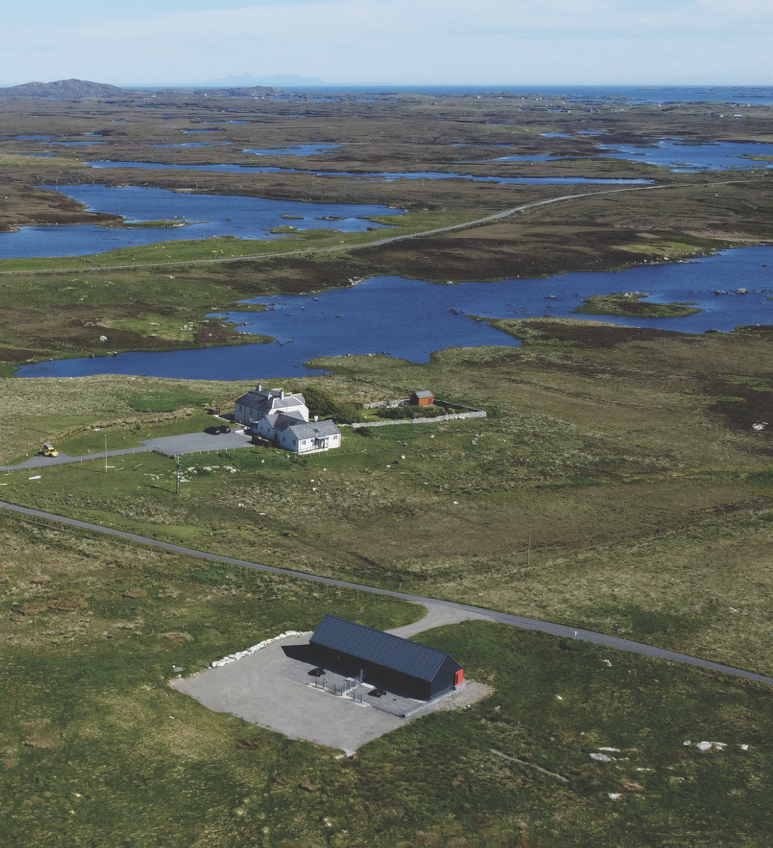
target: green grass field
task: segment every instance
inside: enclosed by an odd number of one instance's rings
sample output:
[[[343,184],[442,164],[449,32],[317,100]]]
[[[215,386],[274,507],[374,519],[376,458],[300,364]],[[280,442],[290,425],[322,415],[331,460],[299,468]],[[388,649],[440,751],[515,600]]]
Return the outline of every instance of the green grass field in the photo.
[[[354,759],[210,711],[165,684],[181,667],[188,675],[224,655],[288,629],[313,629],[326,611],[384,628],[416,619],[417,610],[398,601],[323,587],[153,551],[5,514],[1,518],[5,554],[0,572],[4,679],[0,731],[2,757],[0,839],[5,844],[81,846],[351,846],[566,846],[715,845],[766,846],[772,838],[766,800],[771,790],[771,694],[768,687],[494,624],[471,622],[422,634],[419,640],[448,651],[464,663],[468,677],[493,686],[493,694],[472,708],[427,716],[361,748]],[[721,742],[727,747],[700,752],[700,741]]]
[[[438,353],[425,367],[377,356],[319,361],[337,375],[283,383],[287,389],[323,385],[345,402],[405,397],[418,386],[431,386],[437,397],[487,410],[487,419],[345,430],[342,450],[300,459],[263,447],[184,458],[180,495],[174,496],[174,461],[153,455],[113,459],[106,474],[103,461],[42,469],[40,481],[21,471],[4,474],[0,483],[6,499],[237,557],[262,561],[381,586],[409,590],[609,632],[770,674],[771,532],[770,435],[751,426],[768,414],[771,384],[770,337],[764,330],[692,337],[569,320],[497,323],[526,339],[522,348],[453,350]],[[164,421],[164,413],[138,413],[128,405],[150,408],[203,398],[225,408],[246,386],[115,377],[67,381],[11,381],[16,419],[35,421],[42,441],[53,440],[55,421],[35,413],[35,398],[51,387],[60,406],[78,403],[80,429],[56,441],[66,451],[99,452],[152,436],[203,429],[208,420],[200,406],[193,416]],[[125,415],[157,422],[127,425]],[[90,416],[105,429],[83,430]],[[18,429],[18,441],[29,438],[29,426]],[[527,563],[528,526],[532,527],[532,549]],[[103,409],[115,410],[112,427]]]

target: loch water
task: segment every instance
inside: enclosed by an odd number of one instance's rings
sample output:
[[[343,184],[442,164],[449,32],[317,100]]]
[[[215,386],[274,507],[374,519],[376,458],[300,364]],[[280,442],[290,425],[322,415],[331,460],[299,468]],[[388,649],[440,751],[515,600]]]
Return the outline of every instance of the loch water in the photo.
[[[368,220],[371,216],[396,216],[403,210],[369,204],[312,203],[237,196],[205,195],[142,187],[108,187],[98,184],[59,187],[61,192],[83,203],[89,211],[106,212],[123,216],[129,222],[157,221],[179,219],[180,227],[106,228],[92,225],[42,226],[25,227],[16,232],[0,233],[0,259],[92,255],[120,248],[148,245],[163,242],[229,236],[247,239],[277,239],[283,236],[270,233],[271,228],[290,224],[300,230],[333,229],[345,232],[362,232],[384,226]],[[284,215],[293,215],[293,220],[284,219]]]
[[[551,185],[598,184],[645,185],[654,182],[646,179],[634,178],[551,176],[531,177],[481,176],[462,173],[450,172],[417,171],[411,172],[353,172],[297,169],[272,166],[257,166],[225,163],[193,165],[165,164],[149,162],[127,161],[96,160],[86,163],[95,168],[125,168],[155,170],[216,172],[227,173],[295,173],[324,178],[351,178],[390,182],[402,179],[411,180],[445,180],[460,179],[478,182],[512,185]],[[541,161],[551,157],[527,156],[528,161]]]
[[[221,316],[242,325],[240,331],[270,335],[277,341],[271,343],[158,353],[129,353],[116,356],[55,361],[24,366],[16,373],[24,377],[70,377],[101,373],[136,374],[189,379],[244,379],[296,377],[320,372],[303,364],[314,357],[382,353],[420,363],[428,361],[432,350],[486,345],[517,346],[521,342],[475,318],[573,317],[690,333],[731,330],[740,325],[773,324],[773,247],[751,247],[726,251],[694,261],[639,267],[617,272],[570,273],[554,277],[440,285],[397,277],[374,277],[354,287],[305,296],[279,295],[250,301],[268,307],[262,312],[231,312]],[[588,296],[615,292],[646,292],[652,302],[694,302],[703,312],[684,318],[641,319],[575,315],[573,311]]]

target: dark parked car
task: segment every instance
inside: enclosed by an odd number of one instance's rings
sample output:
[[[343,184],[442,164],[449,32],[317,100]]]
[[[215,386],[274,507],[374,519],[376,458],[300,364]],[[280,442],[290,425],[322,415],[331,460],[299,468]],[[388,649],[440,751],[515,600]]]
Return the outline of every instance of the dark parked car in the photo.
[[[381,697],[386,694],[385,690],[381,688],[376,688],[372,690],[367,694],[373,697]]]
[[[317,667],[308,672],[309,675],[317,678],[325,675],[324,669],[320,667]]]
[[[213,425],[206,428],[205,432],[209,434],[214,435],[226,434],[231,432],[231,428],[225,425]]]

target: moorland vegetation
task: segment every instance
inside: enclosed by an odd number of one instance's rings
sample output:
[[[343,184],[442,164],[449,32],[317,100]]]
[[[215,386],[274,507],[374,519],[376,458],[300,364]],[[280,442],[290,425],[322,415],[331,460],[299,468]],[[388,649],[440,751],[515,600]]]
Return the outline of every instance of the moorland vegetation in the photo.
[[[471,709],[428,716],[362,748],[353,759],[210,711],[165,684],[174,673],[193,673],[220,657],[288,629],[312,629],[326,611],[384,628],[416,620],[422,611],[396,600],[203,562],[0,510],[3,695],[0,716],[2,842],[34,845],[511,846],[769,845],[768,798],[773,787],[771,690],[764,685],[488,623],[471,622],[422,634],[421,640],[450,652],[495,693]],[[773,620],[773,476],[770,471],[773,332],[762,326],[696,336],[581,320],[492,320],[524,345],[439,351],[426,366],[380,356],[317,360],[331,375],[282,381],[286,390],[303,391],[315,413],[357,420],[364,402],[391,400],[428,385],[439,398],[486,410],[487,419],[346,430],[341,450],[297,460],[260,447],[184,458],[178,495],[173,460],[153,453],[41,470],[2,472],[0,498],[215,553],[587,627],[770,675]],[[21,380],[9,376],[21,361],[104,352],[103,334],[115,351],[220,344],[206,315],[260,294],[315,292],[381,272],[441,282],[537,275],[665,261],[773,238],[773,190],[767,173],[689,174],[597,156],[590,131],[603,130],[606,142],[645,142],[664,135],[700,140],[769,140],[770,107],[752,108],[742,124],[719,118],[715,104],[644,106],[571,104],[527,98],[424,98],[328,103],[169,96],[148,101],[131,96],[109,103],[26,100],[0,104],[2,227],[93,222],[98,217],[51,189],[95,178],[79,147],[38,158],[39,141],[12,138],[49,132],[62,139],[101,133],[100,158],[178,163],[254,162],[241,148],[324,141],[343,145],[309,161],[310,168],[351,172],[429,170],[480,174],[646,177],[664,189],[609,192],[605,186],[519,186],[449,180],[375,180],[284,172],[245,174],[114,169],[100,171],[100,182],[280,198],[381,203],[408,210],[396,223],[406,235],[565,194],[585,195],[473,228],[368,248],[372,234],[296,233],[280,243],[311,252],[279,258],[277,242],[182,242],[75,260],[11,260],[0,264],[1,462],[9,465],[31,456],[45,440],[74,455],[139,444],[140,439],[204,428],[210,404],[225,409],[255,382],[165,380],[138,376]],[[226,119],[230,146],[163,148],[206,121]],[[567,158],[534,164],[493,162],[504,144]],[[260,163],[297,168],[297,157],[274,155]],[[726,743],[701,752],[697,741]]]

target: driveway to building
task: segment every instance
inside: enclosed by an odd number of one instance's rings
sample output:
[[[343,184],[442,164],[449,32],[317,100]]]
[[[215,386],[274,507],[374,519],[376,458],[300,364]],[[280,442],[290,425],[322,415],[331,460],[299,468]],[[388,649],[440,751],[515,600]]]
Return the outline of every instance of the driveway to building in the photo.
[[[544,632],[567,639],[575,639],[671,662],[682,663],[763,683],[773,686],[773,678],[763,675],[676,652],[580,628],[548,622],[456,602],[429,598],[276,567],[200,551],[103,526],[0,501],[0,508],[31,517],[38,518],[121,538],[137,543],[198,558],[314,582],[335,587],[390,596],[423,606],[437,616],[458,615],[501,623],[529,630]],[[409,628],[396,628],[397,634]]]
[[[64,464],[109,458],[119,456],[155,451],[171,456],[178,456],[239,448],[252,447],[250,439],[241,428],[228,434],[214,435],[202,432],[163,437],[142,441],[143,446],[80,456],[71,456],[60,452],[57,457],[36,456],[18,465],[12,466],[1,466],[0,471],[34,469]]]
[[[446,625],[455,624],[468,620],[486,620],[490,618],[485,612],[473,612],[472,608],[466,609],[461,609],[456,606],[448,606],[437,603],[432,603],[426,598],[422,603],[427,608],[427,614],[417,622],[387,631],[392,634],[405,638],[409,638],[427,630]]]

